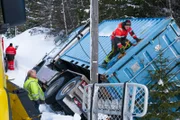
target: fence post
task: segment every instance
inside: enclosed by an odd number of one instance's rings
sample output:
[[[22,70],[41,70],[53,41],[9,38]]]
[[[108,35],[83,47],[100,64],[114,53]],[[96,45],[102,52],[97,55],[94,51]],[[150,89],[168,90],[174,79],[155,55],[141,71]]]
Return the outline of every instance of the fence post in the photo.
[[[94,83],[92,87],[91,98],[90,111],[90,120],[93,120],[93,109],[94,99],[93,101],[94,95],[95,83]]]
[[[127,82],[124,83],[123,94],[122,106],[121,111],[121,120],[124,120],[124,107],[126,103],[125,99],[126,101],[126,92]]]

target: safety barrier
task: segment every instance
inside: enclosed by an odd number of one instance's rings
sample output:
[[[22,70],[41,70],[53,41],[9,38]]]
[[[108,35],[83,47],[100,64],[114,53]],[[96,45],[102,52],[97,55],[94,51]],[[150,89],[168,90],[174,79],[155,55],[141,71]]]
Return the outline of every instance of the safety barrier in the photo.
[[[146,114],[147,110],[148,100],[148,90],[146,86],[144,85],[139,84],[135,83],[102,83],[100,84],[89,84],[89,85],[85,87],[83,97],[83,109],[87,114],[88,120],[132,120],[134,116],[135,117],[142,117]]]

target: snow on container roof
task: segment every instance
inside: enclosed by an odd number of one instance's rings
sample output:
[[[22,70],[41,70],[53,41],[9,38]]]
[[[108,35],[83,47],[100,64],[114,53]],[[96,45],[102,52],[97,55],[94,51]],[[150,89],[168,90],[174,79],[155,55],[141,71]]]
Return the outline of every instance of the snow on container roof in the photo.
[[[129,48],[127,52],[129,52],[128,56],[127,55],[117,62],[122,61],[121,63],[123,64],[128,59],[127,57],[131,57],[132,56],[139,50],[148,42],[151,40],[160,33],[168,26],[172,19],[172,18],[167,17],[169,18],[134,18],[129,20],[131,20],[132,28],[135,33],[139,38],[143,38],[143,40],[141,43],[134,47]],[[62,59],[66,61],[72,62],[73,61],[79,66],[85,66],[83,67],[90,66],[90,33],[89,33],[80,40],[79,41],[78,43],[73,46],[62,55],[61,58]],[[99,24],[99,42],[98,40],[99,46],[98,45],[99,52],[98,57],[99,61],[98,62],[99,66],[101,65],[106,56],[111,50],[111,43],[110,36],[113,31],[117,27],[119,23],[124,21],[127,19],[121,19],[117,20],[106,20]],[[106,69],[99,67],[99,73],[102,74],[108,71]],[[135,42],[135,41],[129,34],[127,37],[131,42]],[[111,68],[111,71],[113,71],[117,69],[115,66],[112,66],[116,68]],[[124,59],[125,57],[127,58],[125,59]]]

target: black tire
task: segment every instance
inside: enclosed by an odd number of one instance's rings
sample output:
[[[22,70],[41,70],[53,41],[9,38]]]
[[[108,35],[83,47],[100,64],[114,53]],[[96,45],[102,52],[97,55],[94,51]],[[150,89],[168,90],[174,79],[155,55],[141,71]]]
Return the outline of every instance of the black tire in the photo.
[[[81,77],[80,76],[76,76],[78,77],[73,78],[61,88],[58,92],[56,96],[56,101],[60,101],[74,88],[79,81]],[[69,86],[69,90],[68,88]]]
[[[59,89],[73,78],[73,74],[68,72],[66,72],[64,73],[55,80],[53,81],[45,92],[45,102],[48,104],[52,104],[57,101],[55,99],[57,92],[58,94]]]
[[[52,104],[56,102],[55,97],[60,88],[66,83],[64,83],[65,81],[65,77],[60,77],[60,78],[51,84],[45,92],[45,102],[48,104]]]
[[[82,77],[78,76],[72,79],[61,88],[58,92],[56,96],[56,100],[58,103],[63,109],[66,115],[74,115],[74,112],[63,102],[64,96],[65,98],[67,94],[68,95],[71,90],[77,85],[80,80],[80,78]]]

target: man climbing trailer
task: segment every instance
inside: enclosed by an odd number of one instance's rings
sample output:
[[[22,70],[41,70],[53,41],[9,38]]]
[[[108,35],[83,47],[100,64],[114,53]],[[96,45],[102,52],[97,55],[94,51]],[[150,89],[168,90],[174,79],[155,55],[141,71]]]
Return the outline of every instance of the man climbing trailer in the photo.
[[[103,63],[103,66],[107,66],[106,65],[113,57],[117,55],[118,52],[122,53],[120,54],[122,55],[118,57],[121,58],[124,54],[125,56],[125,50],[126,50],[133,45],[134,46],[137,44],[133,44],[126,38],[128,34],[128,33],[135,39],[137,43],[141,41],[142,40],[138,38],[133,31],[131,27],[131,21],[129,20],[125,20],[125,21],[120,23],[117,28],[113,32],[111,36],[111,42],[112,48],[111,52],[107,55]]]

